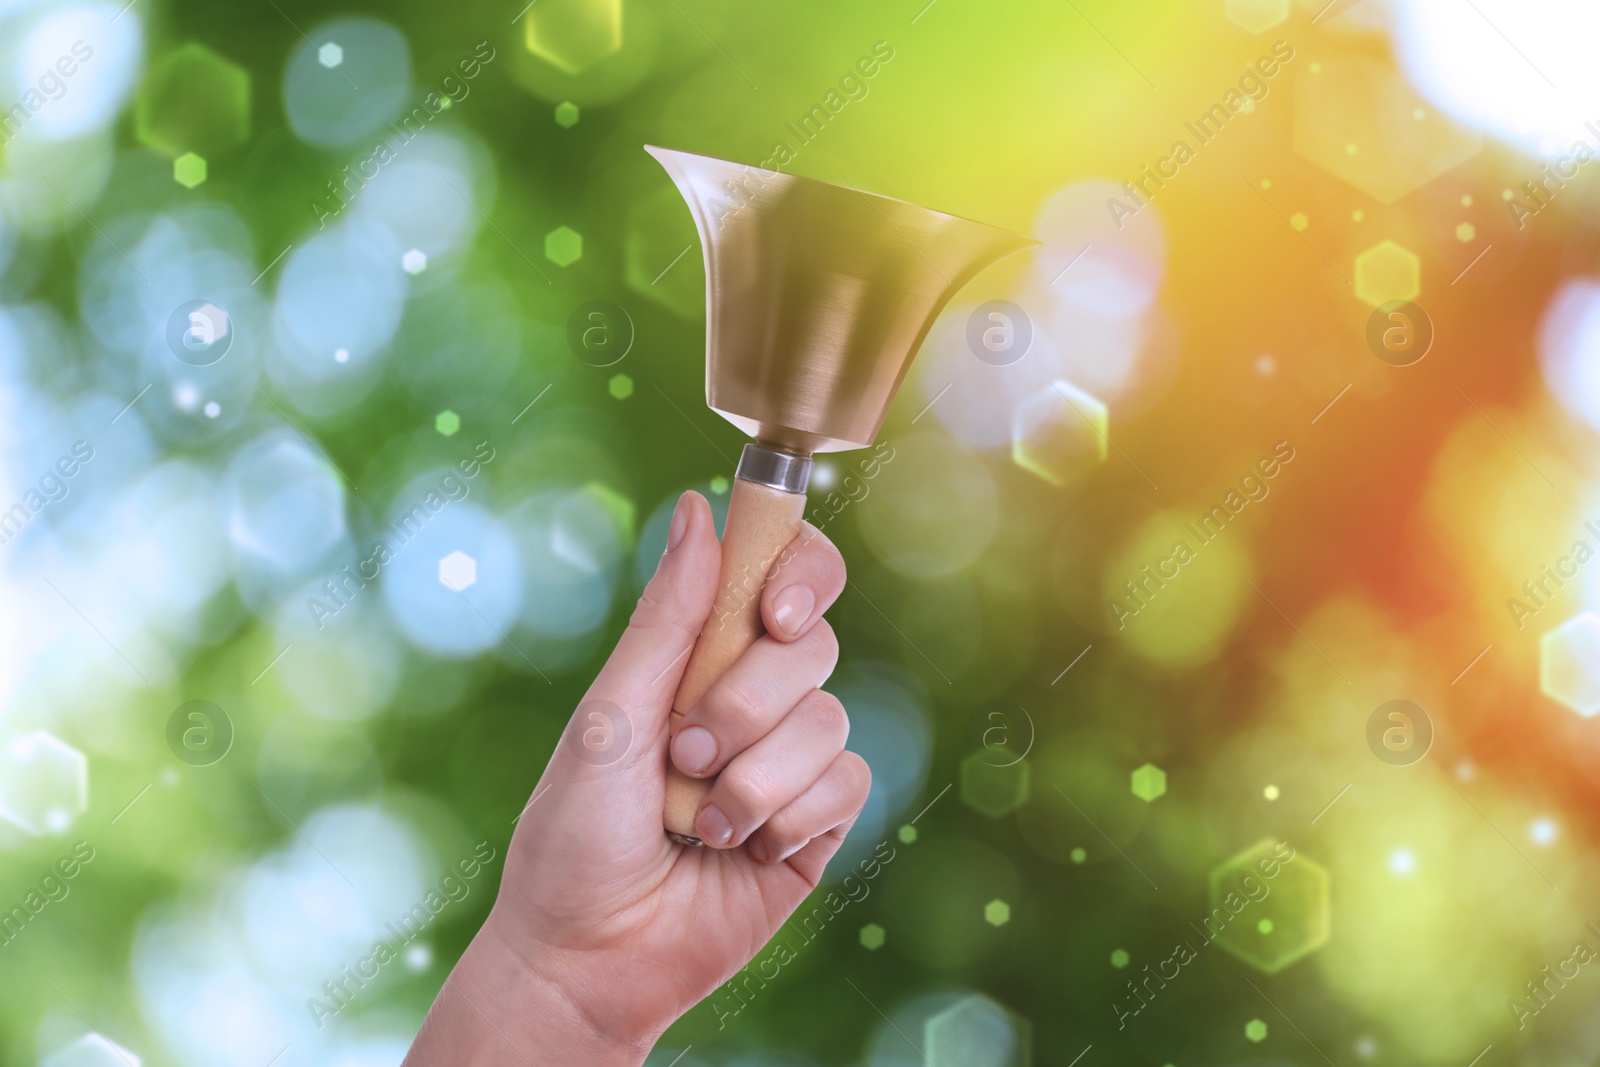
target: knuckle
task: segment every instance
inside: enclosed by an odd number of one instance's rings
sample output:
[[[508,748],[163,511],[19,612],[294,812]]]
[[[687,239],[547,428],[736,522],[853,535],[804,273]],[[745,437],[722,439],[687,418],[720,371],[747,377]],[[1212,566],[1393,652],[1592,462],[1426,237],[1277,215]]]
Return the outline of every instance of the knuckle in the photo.
[[[827,660],[828,666],[827,674],[831,674],[834,665],[836,665],[840,650],[838,639],[835,631],[825,618],[820,618],[805,638],[809,647],[816,649],[820,659]]]
[[[716,724],[732,728],[744,735],[758,728],[763,718],[764,694],[754,686],[726,680],[716,685],[708,703],[706,718],[713,720]]]
[[[761,828],[760,833],[773,847],[774,855],[786,851],[790,846],[805,837],[797,822],[797,817],[786,808],[772,816]]]
[[[826,545],[831,547],[831,541],[815,525],[808,521],[802,520],[800,529],[792,540],[797,552],[801,550],[808,550],[816,546]]]
[[[834,739],[841,748],[849,736],[849,720],[847,711],[841,701],[834,695],[821,690],[815,690],[804,701],[804,711],[808,719],[808,727]]]
[[[719,777],[714,788],[719,797],[718,804],[736,825],[744,823],[747,827],[764,822],[766,817],[772,811],[775,785],[770,776],[758,766],[741,768],[731,773],[726,771]]]
[[[656,587],[658,578],[653,578],[642,593],[628,622],[628,629],[641,632],[667,631],[677,638],[687,638],[691,641],[699,637],[698,629],[691,626],[663,601]]]
[[[855,752],[846,750],[842,752],[836,763],[838,770],[852,796],[858,799],[857,810],[864,805],[871,788],[872,775],[870,768],[865,759]]]
[[[839,550],[830,539],[811,523],[805,522],[792,543],[794,549],[792,559],[801,564],[814,576],[821,586],[843,585],[846,572],[845,562]]]
[[[842,587],[846,580],[846,566],[843,556],[835,545],[828,538],[822,537],[819,553],[819,575],[829,587]]]

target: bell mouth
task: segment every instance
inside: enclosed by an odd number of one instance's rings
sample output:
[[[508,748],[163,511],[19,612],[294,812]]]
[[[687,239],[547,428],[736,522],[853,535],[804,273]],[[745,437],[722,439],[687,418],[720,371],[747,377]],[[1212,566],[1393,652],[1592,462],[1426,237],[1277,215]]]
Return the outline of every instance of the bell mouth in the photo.
[[[940,217],[973,226],[996,230],[1020,242],[1017,250],[1042,245],[1038,240],[1018,235],[983,222],[958,215],[924,207],[911,202],[882,194],[865,191],[855,187],[789,174],[784,171],[726,160],[702,154],[650,145],[642,145],[643,149],[658,161],[676,182],[678,176],[674,171],[674,160],[698,161],[749,172],[762,177],[755,180],[771,180],[767,176],[804,182],[875,201]]]

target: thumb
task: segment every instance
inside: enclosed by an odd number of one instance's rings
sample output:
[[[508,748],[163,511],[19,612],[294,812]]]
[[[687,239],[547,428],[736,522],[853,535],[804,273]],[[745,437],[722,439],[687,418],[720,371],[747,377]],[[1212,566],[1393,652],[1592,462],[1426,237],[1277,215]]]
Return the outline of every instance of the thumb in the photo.
[[[710,611],[720,576],[721,550],[708,502],[696,492],[685,492],[678,502],[668,532],[668,545],[619,642],[573,714],[540,781],[519,820],[518,833],[537,856],[595,869],[636,847],[635,857],[658,854],[665,839],[660,831],[668,715],[694,643]]]
[[[665,725],[690,652],[710,612],[720,575],[721,551],[708,501],[692,490],[681,495],[669,527],[667,547],[621,638],[584,699],[605,701],[623,710],[629,720],[636,748],[642,754],[665,742]]]

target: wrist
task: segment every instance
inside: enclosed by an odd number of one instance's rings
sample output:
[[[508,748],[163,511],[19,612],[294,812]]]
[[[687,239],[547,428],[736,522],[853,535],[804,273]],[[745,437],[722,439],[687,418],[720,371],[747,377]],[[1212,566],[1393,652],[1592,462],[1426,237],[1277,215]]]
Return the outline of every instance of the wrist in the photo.
[[[640,1067],[657,1036],[606,1033],[574,997],[575,984],[552,959],[527,959],[497,935],[493,912],[445,982],[416,1039],[403,1067],[470,1067],[511,1062],[533,1067],[563,1067],[575,1063],[604,1067]]]

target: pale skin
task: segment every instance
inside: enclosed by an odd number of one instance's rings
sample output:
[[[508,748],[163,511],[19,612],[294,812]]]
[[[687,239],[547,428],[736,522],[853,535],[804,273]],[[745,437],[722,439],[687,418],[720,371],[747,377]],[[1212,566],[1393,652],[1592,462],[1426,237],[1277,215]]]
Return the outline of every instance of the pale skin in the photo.
[[[617,646],[585,696],[623,709],[633,736],[624,754],[604,766],[579,758],[577,738],[587,724],[577,714],[535,788],[508,847],[502,884],[491,914],[446,981],[405,1061],[405,1067],[488,1064],[637,1066],[669,1025],[747,964],[813,889],[867,800],[871,774],[862,758],[844,749],[849,722],[841,703],[818,688],[833,670],[839,650],[831,628],[821,617],[845,586],[845,564],[830,542],[809,525],[795,539],[762,593],[762,617],[767,631],[688,713],[670,746],[666,722],[690,648],[709,614],[719,581],[721,551],[706,499],[686,492],[675,509],[665,552]],[[661,831],[667,759],[696,778],[719,775],[696,820],[706,847],[686,847],[668,840]]]

